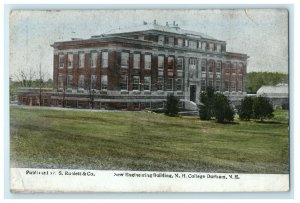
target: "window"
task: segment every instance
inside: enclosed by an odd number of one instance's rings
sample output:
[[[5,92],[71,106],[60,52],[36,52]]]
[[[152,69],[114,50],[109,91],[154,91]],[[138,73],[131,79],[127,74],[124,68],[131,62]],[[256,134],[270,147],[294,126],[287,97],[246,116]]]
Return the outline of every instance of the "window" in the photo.
[[[85,57],[84,53],[79,53],[79,68],[83,68],[84,66],[84,55]]]
[[[229,91],[229,81],[227,79],[224,83],[224,89],[225,91]]]
[[[221,73],[221,62],[217,62],[216,65],[216,71],[217,73]]]
[[[167,90],[169,91],[173,91],[173,78],[168,78],[167,81]]]
[[[239,63],[238,74],[243,74],[243,64],[241,63]]]
[[[68,54],[68,67],[69,69],[73,68],[73,54]]]
[[[198,41],[198,49],[201,49],[201,43],[202,42]]]
[[[59,68],[63,68],[64,66],[64,55],[59,55]]]
[[[162,77],[158,77],[157,80],[157,90],[164,90],[164,78]]]
[[[128,68],[129,57],[129,53],[123,52],[121,54],[121,67],[124,68]]]
[[[102,68],[107,68],[108,66],[108,52],[102,52],[102,59],[101,62],[102,60],[101,66],[102,64]]]
[[[189,48],[196,49],[197,47],[197,42],[195,41],[189,41]]]
[[[202,47],[201,45],[202,49],[202,50],[206,50],[206,45],[207,47],[206,42],[202,42]]]
[[[221,89],[221,81],[220,80],[216,80],[216,85],[215,89],[216,91],[220,91]]]
[[[163,45],[164,43],[164,36],[159,36],[158,39],[158,44]]]
[[[139,69],[140,67],[140,54],[134,54],[134,67],[132,68]]]
[[[213,87],[213,80],[211,79],[209,80],[208,81],[208,86]]]
[[[238,87],[238,91],[242,91],[243,81],[241,80],[240,79]]]
[[[181,57],[177,58],[177,70],[183,70],[183,59],[184,58]]]
[[[206,72],[206,60],[202,60],[201,63],[201,70],[202,72]]]
[[[133,76],[133,90],[140,90],[140,76]]]
[[[58,88],[60,89],[64,89],[64,76],[63,75],[59,75],[58,78]]]
[[[214,62],[212,61],[210,61],[208,67],[209,72],[212,73],[213,71],[213,66]]]
[[[183,45],[183,40],[180,38],[178,38],[177,44],[178,42],[178,47],[182,47]]]
[[[72,75],[68,75],[67,78],[67,88],[72,88],[73,76]]]
[[[230,72],[230,63],[227,63],[225,71],[226,74],[229,74]]]
[[[123,75],[121,77],[120,85],[120,89],[123,90],[128,90],[128,77]]]
[[[232,64],[231,72],[232,74],[236,74],[236,63]]]
[[[158,56],[158,69],[164,69],[164,56]]]
[[[217,52],[221,52],[221,44],[217,44]]]
[[[84,89],[84,75],[80,75],[79,78],[78,84],[78,88],[80,88]]]
[[[168,57],[168,70],[173,70],[174,64],[174,58],[172,57]]]
[[[189,63],[189,65],[195,65],[196,67],[197,59],[195,58],[190,58]]]
[[[145,54],[145,69],[151,69],[151,55],[147,54],[146,56]]]
[[[236,81],[231,81],[231,89],[230,87],[231,91],[236,91]]]
[[[107,90],[108,83],[107,76],[108,75],[101,75],[101,90]]]
[[[168,45],[170,46],[174,46],[174,38],[173,37],[169,37],[168,40]]]
[[[195,58],[190,58],[189,61],[189,72],[190,76],[188,77],[193,78],[197,78],[198,76],[197,72],[197,68],[196,63],[197,65],[197,59]]]
[[[176,87],[177,91],[182,91],[183,84],[182,80],[183,81],[182,79],[177,79],[176,83]]]
[[[90,88],[92,89],[96,89],[96,75],[91,75],[90,81],[91,79],[90,84]]]
[[[151,88],[151,77],[147,77],[149,76],[145,77],[144,78],[144,90],[149,90],[150,92]]]
[[[185,40],[185,46],[188,47],[189,43],[189,42],[186,38]]]
[[[202,79],[201,82],[201,91],[205,91],[206,89],[206,80]]]
[[[209,43],[209,51],[214,51],[214,44],[213,43]]]
[[[92,52],[91,55],[91,67],[94,68],[96,67],[97,63],[97,53],[96,52]]]

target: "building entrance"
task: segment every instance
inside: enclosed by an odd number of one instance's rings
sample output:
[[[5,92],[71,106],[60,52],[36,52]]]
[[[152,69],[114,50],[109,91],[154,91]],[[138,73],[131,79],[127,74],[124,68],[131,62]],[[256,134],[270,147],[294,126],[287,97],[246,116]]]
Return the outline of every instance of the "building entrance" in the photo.
[[[190,85],[190,101],[196,102],[196,85]]]

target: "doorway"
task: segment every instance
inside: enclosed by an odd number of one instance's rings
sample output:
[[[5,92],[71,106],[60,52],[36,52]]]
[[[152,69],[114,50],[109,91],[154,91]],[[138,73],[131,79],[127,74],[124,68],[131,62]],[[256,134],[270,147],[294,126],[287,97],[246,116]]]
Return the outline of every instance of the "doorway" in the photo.
[[[196,85],[190,85],[190,101],[196,102]]]

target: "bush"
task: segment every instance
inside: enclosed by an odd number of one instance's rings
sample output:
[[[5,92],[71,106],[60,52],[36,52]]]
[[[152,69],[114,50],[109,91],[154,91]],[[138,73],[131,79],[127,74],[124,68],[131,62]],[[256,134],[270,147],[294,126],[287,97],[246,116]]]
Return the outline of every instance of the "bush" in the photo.
[[[209,87],[208,87],[206,92],[202,92],[200,93],[200,97],[199,99],[201,103],[198,107],[199,107],[199,115],[201,120],[208,120],[212,118],[210,117],[215,117],[217,121],[218,122],[222,122],[226,121],[229,122],[234,120],[234,116],[235,112],[234,111],[230,105],[229,99],[224,95],[221,93],[215,93],[213,88]]]
[[[207,91],[206,92],[202,92],[201,91],[199,100],[201,103],[201,105],[198,105],[199,111],[199,115],[201,120],[210,120],[211,118],[214,114],[213,110],[214,98],[214,89],[211,87],[207,87]]]
[[[178,108],[179,100],[179,99],[172,94],[167,96],[167,101],[166,105],[165,114],[169,116],[177,116],[179,111],[179,106]]]
[[[221,123],[225,121],[230,122],[234,120],[234,111],[230,105],[230,103],[227,97],[221,93],[216,93],[214,96],[214,109],[215,117],[217,121],[217,122],[221,122]]]
[[[245,120],[249,121],[253,116],[253,108],[254,98],[250,97],[245,97],[245,98],[241,100],[241,104],[238,109],[238,113],[239,117],[241,120]]]
[[[255,119],[260,119],[262,121],[267,118],[272,118],[274,116],[273,113],[274,110],[272,105],[268,98],[261,96],[257,97],[256,97],[253,104],[253,111],[254,115],[253,115]]]

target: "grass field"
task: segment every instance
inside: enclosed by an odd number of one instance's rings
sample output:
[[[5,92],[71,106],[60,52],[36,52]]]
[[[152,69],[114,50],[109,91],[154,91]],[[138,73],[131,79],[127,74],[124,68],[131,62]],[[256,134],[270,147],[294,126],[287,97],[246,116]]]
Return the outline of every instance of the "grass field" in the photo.
[[[11,167],[94,169],[139,170],[188,171],[211,172],[267,173],[289,173],[289,146],[288,123],[288,111],[276,110],[275,117],[272,122],[258,123],[254,121],[244,122],[237,119],[235,124],[220,124],[213,121],[200,121],[198,117],[168,117],[164,115],[146,112],[99,112],[54,110],[33,108],[33,109],[10,107],[11,135],[10,134]]]

